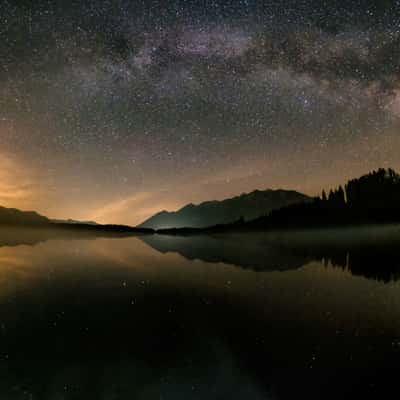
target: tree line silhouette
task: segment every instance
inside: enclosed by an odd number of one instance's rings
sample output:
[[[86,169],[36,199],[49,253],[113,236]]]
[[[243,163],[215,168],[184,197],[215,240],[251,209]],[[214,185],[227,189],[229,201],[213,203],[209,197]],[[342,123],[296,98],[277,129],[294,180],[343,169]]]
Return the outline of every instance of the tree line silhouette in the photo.
[[[329,190],[328,194],[323,190],[321,195],[306,201],[299,202],[273,210],[268,214],[246,222],[243,217],[230,224],[221,224],[203,228],[184,228],[158,229],[157,233],[172,235],[189,235],[201,233],[209,233],[233,231],[246,231],[293,228],[322,227],[367,224],[379,224],[400,222],[400,175],[393,170],[380,168],[358,178],[350,180],[343,186]]]
[[[321,195],[308,202],[297,203],[273,211],[267,215],[246,223],[238,224],[251,228],[257,228],[295,226],[315,226],[372,223],[381,223],[400,222],[400,175],[393,170],[380,168],[356,179],[350,180],[343,186],[330,190],[327,195],[324,189]]]

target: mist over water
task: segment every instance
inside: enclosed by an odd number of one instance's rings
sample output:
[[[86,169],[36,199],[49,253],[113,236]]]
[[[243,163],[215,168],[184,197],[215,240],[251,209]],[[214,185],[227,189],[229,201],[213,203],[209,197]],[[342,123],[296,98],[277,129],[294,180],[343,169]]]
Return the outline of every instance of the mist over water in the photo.
[[[135,237],[102,238],[91,235],[76,237],[68,233],[28,230],[0,230],[0,399],[195,399],[378,398],[396,387],[395,375],[400,359],[400,313],[399,258],[400,226],[379,227],[372,227],[338,231],[317,231],[178,237],[156,235]]]

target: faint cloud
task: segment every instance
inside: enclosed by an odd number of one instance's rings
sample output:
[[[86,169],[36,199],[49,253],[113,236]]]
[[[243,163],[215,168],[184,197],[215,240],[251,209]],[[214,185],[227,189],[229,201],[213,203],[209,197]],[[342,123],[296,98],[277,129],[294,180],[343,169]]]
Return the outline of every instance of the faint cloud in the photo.
[[[125,198],[115,200],[91,212],[88,219],[101,223],[139,224],[155,213],[161,210],[161,204],[165,205],[165,197],[163,191],[157,192],[141,192]]]
[[[8,207],[26,206],[36,196],[35,185],[35,181],[29,168],[23,165],[23,163],[12,156],[3,154],[0,154],[0,205]]]

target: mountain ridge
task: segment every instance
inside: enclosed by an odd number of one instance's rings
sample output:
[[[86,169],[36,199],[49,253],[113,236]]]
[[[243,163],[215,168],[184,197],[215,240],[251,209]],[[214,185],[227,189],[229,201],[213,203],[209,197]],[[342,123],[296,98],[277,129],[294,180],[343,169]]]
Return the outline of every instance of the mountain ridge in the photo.
[[[323,190],[321,196],[313,197],[311,201],[294,203],[272,210],[268,215],[264,215],[248,221],[240,220],[226,224],[218,224],[203,228],[193,228],[189,227],[166,229],[157,229],[157,234],[176,235],[190,235],[209,234],[227,232],[243,232],[300,229],[324,228],[358,226],[400,223],[400,175],[393,169],[380,168],[361,176],[347,181],[346,185],[330,189],[328,193]]]
[[[99,224],[89,221],[88,222],[71,220],[52,220],[34,211],[24,211],[14,208],[7,208],[0,205],[0,227],[18,227],[39,229],[43,228],[49,230],[61,230],[73,232],[81,232],[86,233],[91,232],[95,234],[97,233],[118,234],[141,234],[152,233],[152,230],[147,229],[143,229],[125,225],[105,224],[106,225]]]
[[[22,211],[18,209],[14,208],[8,208],[0,206],[0,224],[33,225],[44,225],[50,223],[50,221],[47,217],[43,216],[38,213],[34,211]]]
[[[205,227],[219,224],[232,223],[239,219],[250,220],[267,214],[275,209],[295,203],[311,201],[311,197],[293,190],[275,189],[268,189],[264,190],[258,190],[221,200],[209,200],[197,204],[189,203],[175,211],[169,211],[163,210],[155,214],[137,226],[139,227],[157,229],[191,227]]]

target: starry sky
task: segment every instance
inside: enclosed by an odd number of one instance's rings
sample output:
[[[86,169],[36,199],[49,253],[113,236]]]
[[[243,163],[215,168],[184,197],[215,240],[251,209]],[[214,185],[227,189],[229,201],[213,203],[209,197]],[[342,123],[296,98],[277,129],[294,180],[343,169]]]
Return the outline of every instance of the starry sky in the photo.
[[[137,224],[161,209],[175,209],[187,203],[228,197],[255,189],[278,188],[294,189],[313,195],[377,167],[400,167],[400,1],[278,0],[270,1],[174,0],[22,1],[0,0],[0,205],[36,210],[50,217],[95,220],[99,222]]]

